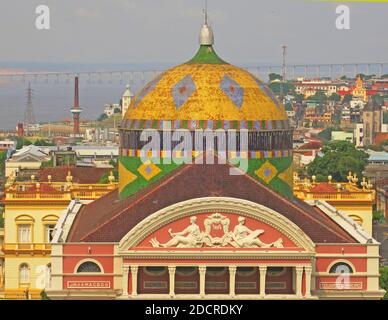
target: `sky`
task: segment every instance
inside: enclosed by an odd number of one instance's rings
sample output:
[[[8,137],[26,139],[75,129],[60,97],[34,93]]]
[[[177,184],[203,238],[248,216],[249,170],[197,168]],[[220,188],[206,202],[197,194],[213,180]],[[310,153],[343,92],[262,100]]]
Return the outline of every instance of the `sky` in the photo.
[[[198,46],[198,35],[203,19],[202,9],[205,0],[25,0],[0,0],[0,70],[6,64],[8,68],[21,63],[50,63],[159,64],[174,64],[184,62],[193,56]],[[215,33],[216,49],[220,56],[231,63],[244,64],[281,63],[281,44],[288,44],[288,63],[323,63],[388,62],[388,39],[386,31],[388,27],[388,3],[355,3],[347,4],[350,9],[350,30],[337,30],[335,24],[337,3],[322,3],[311,0],[210,0],[208,5],[210,20]],[[35,25],[35,8],[42,3],[50,8],[51,30],[36,30]]]

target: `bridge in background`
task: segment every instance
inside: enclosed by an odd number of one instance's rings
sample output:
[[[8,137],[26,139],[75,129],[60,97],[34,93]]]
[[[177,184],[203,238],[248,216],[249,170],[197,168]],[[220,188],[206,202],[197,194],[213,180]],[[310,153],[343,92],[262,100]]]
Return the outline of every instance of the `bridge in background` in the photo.
[[[136,84],[144,84],[152,79],[164,70],[116,70],[111,71],[51,72],[13,72],[0,74],[0,81],[15,82],[50,83],[56,84],[72,82],[75,76],[79,77],[81,82],[88,84],[92,84],[117,83],[124,84],[128,83],[132,85]],[[388,63],[348,63],[346,64],[312,64],[288,65],[286,71],[287,79],[296,79],[302,77],[310,79],[315,78],[325,78],[336,79],[345,76],[354,78],[356,75],[361,73],[369,75],[373,74],[379,77],[384,74],[388,74]],[[245,69],[261,79],[267,81],[270,73],[282,74],[282,65],[260,65],[262,66],[244,67]]]

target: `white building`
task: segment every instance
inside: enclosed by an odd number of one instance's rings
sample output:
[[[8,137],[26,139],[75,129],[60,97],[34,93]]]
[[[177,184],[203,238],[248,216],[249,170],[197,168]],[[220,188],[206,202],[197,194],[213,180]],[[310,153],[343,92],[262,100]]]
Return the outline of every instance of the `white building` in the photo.
[[[120,110],[120,105],[118,104],[106,104],[104,110],[104,114],[105,114],[109,117],[110,117],[117,112],[117,114]]]
[[[124,117],[129,107],[134,96],[130,89],[130,85],[128,85],[127,84],[126,89],[122,97],[122,116]]]
[[[41,166],[42,162],[49,161],[51,157],[48,149],[32,145],[24,147],[13,154],[10,159],[6,160],[5,165],[5,174],[7,177],[11,175],[11,173],[17,174],[21,170],[38,170]]]
[[[362,147],[364,146],[363,139],[364,135],[363,130],[364,128],[363,123],[358,123],[357,122],[356,127],[354,130],[354,141],[356,145],[356,147]]]

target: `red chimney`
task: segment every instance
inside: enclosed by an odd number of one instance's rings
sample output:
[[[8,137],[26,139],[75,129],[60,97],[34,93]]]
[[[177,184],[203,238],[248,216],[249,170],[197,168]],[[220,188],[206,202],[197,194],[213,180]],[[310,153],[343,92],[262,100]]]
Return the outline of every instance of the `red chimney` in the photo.
[[[17,133],[18,137],[24,137],[24,127],[23,123],[18,123],[17,126]]]
[[[78,77],[75,77],[74,97],[74,104],[72,109],[71,110],[71,111],[73,115],[73,131],[74,135],[78,135],[80,132],[80,114],[82,111],[79,106],[79,84]]]

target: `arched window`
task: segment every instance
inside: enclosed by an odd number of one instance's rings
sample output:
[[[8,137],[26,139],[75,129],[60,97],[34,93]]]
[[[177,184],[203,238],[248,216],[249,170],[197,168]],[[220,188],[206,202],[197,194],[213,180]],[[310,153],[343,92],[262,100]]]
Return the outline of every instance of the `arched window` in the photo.
[[[23,215],[16,217],[15,222],[17,226],[17,237],[18,243],[31,243],[33,240],[33,231],[34,219],[31,217],[26,215]]]
[[[208,268],[207,269],[207,273],[212,276],[220,276],[226,273],[227,272],[227,268],[225,267],[210,267]]]
[[[99,265],[94,262],[90,261],[89,261],[82,263],[77,269],[77,273],[101,273],[101,269]]]
[[[344,273],[353,273],[353,271],[352,267],[348,264],[344,262],[338,262],[331,266],[329,273],[339,274]]]
[[[152,276],[158,276],[162,275],[167,272],[167,268],[166,267],[158,266],[151,266],[149,267],[145,267],[144,269],[146,273]]]
[[[283,267],[268,267],[267,272],[269,275],[275,277],[283,275],[286,271],[287,270]]]
[[[349,215],[349,217],[353,219],[356,223],[362,226],[363,222],[363,219],[360,217],[356,215]]]
[[[237,270],[237,274],[244,277],[253,275],[256,271],[256,268],[252,267],[238,267]]]
[[[44,229],[44,239],[45,243],[49,243],[52,241],[56,224],[58,220],[58,217],[53,215],[47,215],[49,216],[45,216],[42,220],[43,227]]]
[[[197,268],[193,267],[177,267],[176,269],[176,273],[183,276],[190,276],[194,275],[197,271]]]
[[[28,284],[30,281],[30,270],[28,264],[24,263],[20,265],[19,270],[19,280],[20,284]]]

